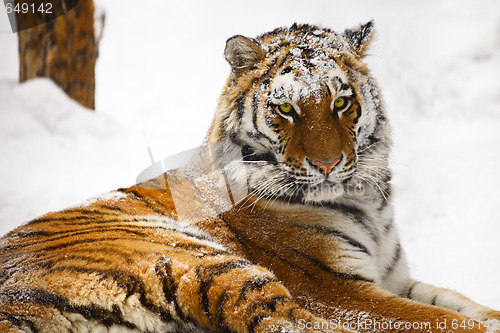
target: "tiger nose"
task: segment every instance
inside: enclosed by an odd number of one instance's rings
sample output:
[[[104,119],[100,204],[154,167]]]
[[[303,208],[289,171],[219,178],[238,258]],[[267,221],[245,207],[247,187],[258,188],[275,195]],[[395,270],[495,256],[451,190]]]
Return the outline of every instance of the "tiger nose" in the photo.
[[[337,159],[336,159],[330,163],[325,163],[318,161],[311,162],[313,163],[311,164],[320,168],[322,173],[326,175],[328,175],[333,169],[340,161],[341,159],[339,158]]]

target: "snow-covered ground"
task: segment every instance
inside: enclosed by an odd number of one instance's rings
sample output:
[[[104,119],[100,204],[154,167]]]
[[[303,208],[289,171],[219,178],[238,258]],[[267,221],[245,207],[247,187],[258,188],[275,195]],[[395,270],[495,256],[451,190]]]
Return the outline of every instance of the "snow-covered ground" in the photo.
[[[500,309],[500,196],[500,130],[500,0],[485,0],[279,1],[260,0],[246,1],[177,1],[149,0],[140,4],[129,0],[96,0],[99,9],[106,11],[106,23],[97,66],[97,111],[89,112],[70,100],[50,80],[40,79],[17,85],[16,35],[0,33],[0,234],[39,214],[74,204],[96,194],[134,183],[137,175],[150,164],[147,147],[151,147],[156,160],[199,145],[209,126],[218,96],[229,70],[222,55],[226,38],[236,34],[254,36],[280,25],[289,25],[295,21],[324,25],[340,30],[374,18],[379,35],[367,60],[382,88],[393,126],[395,144],[393,158],[396,216],[414,277],[438,285],[458,290],[481,303]],[[0,21],[6,19],[0,10]]]

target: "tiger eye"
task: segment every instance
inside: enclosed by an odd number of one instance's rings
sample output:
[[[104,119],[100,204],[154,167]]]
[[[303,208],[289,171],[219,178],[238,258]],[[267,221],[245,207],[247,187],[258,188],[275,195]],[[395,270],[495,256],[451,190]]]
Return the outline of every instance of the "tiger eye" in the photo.
[[[346,103],[344,98],[342,97],[339,98],[334,101],[334,104],[335,108],[342,108],[345,104]]]
[[[279,106],[279,110],[284,113],[288,113],[292,111],[292,107],[291,104],[287,103],[283,103],[285,104],[280,104]]]

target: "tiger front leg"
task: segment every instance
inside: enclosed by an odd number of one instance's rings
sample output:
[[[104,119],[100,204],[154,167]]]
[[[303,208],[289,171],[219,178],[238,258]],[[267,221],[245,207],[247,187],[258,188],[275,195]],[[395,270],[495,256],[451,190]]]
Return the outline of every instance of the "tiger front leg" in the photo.
[[[157,269],[163,276],[163,288],[166,298],[172,302],[176,315],[181,321],[194,323],[198,327],[214,332],[269,333],[330,332],[353,332],[348,330],[332,330],[327,321],[314,316],[308,311],[300,307],[292,301],[289,292],[274,276],[271,272],[260,266],[254,265],[240,257],[229,255],[221,255],[214,257],[201,259],[187,265],[185,260],[179,261],[172,259],[164,260]],[[314,327],[307,325],[307,323],[315,323]]]
[[[317,295],[325,310],[317,314],[328,319],[340,318],[341,321],[351,323],[349,328],[353,328],[360,332],[412,332],[416,333],[425,332],[458,333],[487,333],[500,332],[495,324],[490,322],[489,324],[471,319],[458,312],[428,304],[423,304],[419,302],[395,295],[380,288],[371,282],[357,281],[343,281],[333,286],[334,293]]]
[[[481,305],[471,300],[459,293],[448,289],[440,288],[414,280],[410,280],[408,292],[407,296],[408,298],[421,303],[428,304],[442,308],[448,309],[459,313],[469,318],[479,321],[492,328],[494,327],[500,332],[500,312]]]

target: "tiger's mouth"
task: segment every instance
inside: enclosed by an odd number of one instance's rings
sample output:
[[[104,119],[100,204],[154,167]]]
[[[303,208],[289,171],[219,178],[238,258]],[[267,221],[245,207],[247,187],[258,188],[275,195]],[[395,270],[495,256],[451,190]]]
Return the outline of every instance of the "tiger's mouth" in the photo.
[[[259,152],[248,146],[241,149],[241,159],[232,163],[233,174],[243,176],[250,192],[259,197],[264,197],[270,199],[280,199],[286,202],[295,202],[299,203],[331,201],[343,194],[345,187],[353,176],[355,168],[350,167],[346,170],[346,165],[352,165],[343,153],[335,166],[326,172],[321,168],[304,158],[303,162],[299,164],[297,159],[288,162],[273,151],[263,151]],[[245,171],[242,173],[236,170]]]
[[[274,188],[270,187],[267,196],[276,197],[280,197],[284,200],[290,202],[299,202],[303,203],[310,202],[324,202],[333,200],[343,194],[353,176],[354,170],[346,171],[340,169],[337,171],[327,175],[315,173],[309,173],[305,175],[299,176],[295,174],[288,174],[278,181],[281,185]]]
[[[332,201],[345,193],[345,184],[347,184],[349,180],[348,179],[341,181],[334,181],[323,179],[318,182],[298,182],[291,180],[288,186],[288,190],[279,194],[275,193],[268,193],[272,197],[278,197],[287,202],[294,203],[323,202]]]

